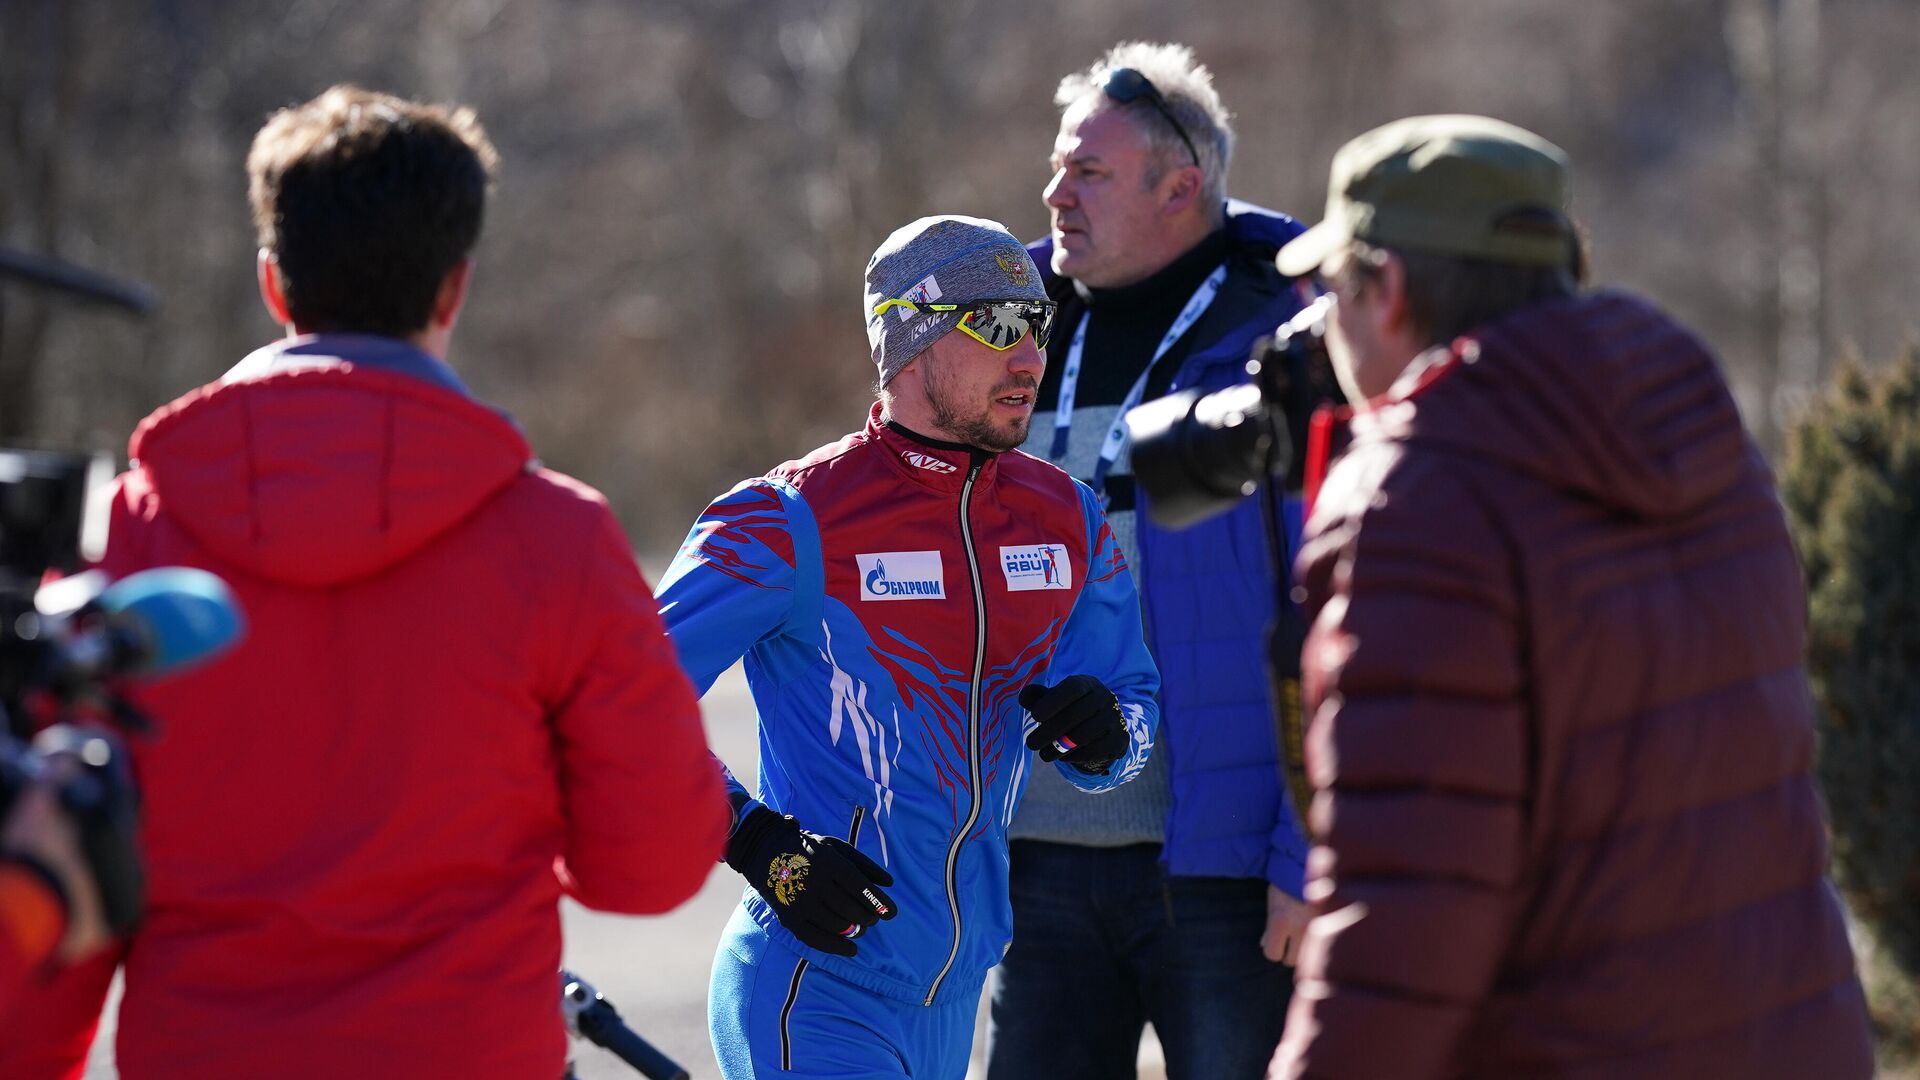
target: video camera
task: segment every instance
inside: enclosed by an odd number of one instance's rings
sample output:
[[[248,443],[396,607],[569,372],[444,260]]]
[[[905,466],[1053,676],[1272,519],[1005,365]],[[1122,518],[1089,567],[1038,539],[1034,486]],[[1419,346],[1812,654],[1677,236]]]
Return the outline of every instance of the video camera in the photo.
[[[1255,344],[1246,366],[1251,381],[1206,394],[1190,389],[1139,405],[1127,414],[1135,479],[1148,495],[1148,515],[1157,523],[1170,528],[1185,528],[1216,515],[1255,491],[1264,478],[1283,477],[1289,490],[1298,490],[1309,421],[1317,403],[1340,398],[1326,354],[1323,334],[1335,300],[1329,295],[1320,297]]]
[[[102,895],[107,923],[117,936],[134,926],[145,891],[136,851],[137,799],[122,736],[145,732],[149,726],[118,688],[125,676],[178,672],[226,650],[241,634],[240,616],[224,583],[204,571],[179,568],[148,570],[110,584],[97,570],[45,582],[50,573],[71,573],[99,552],[105,535],[102,515],[88,511],[113,471],[110,458],[0,448],[0,792],[0,822],[5,820],[17,795],[38,779],[56,777],[58,802],[78,827],[83,853]]]

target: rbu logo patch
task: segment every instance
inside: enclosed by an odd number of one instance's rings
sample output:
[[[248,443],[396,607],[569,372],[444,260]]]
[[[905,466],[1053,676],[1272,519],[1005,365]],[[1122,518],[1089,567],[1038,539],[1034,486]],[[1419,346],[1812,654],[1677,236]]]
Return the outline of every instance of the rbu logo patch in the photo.
[[[1001,565],[1009,591],[1027,591],[1051,589],[1070,589],[1072,585],[1072,572],[1067,548],[1060,543],[1000,547]]]
[[[860,600],[865,601],[945,599],[941,553],[936,550],[856,554],[860,580]]]

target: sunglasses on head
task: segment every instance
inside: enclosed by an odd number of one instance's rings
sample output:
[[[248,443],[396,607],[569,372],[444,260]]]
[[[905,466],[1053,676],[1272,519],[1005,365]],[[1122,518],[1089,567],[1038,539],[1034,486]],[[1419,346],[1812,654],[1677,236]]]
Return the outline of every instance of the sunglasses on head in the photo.
[[[1033,334],[1036,346],[1045,349],[1057,304],[1048,300],[979,300],[962,303],[917,302],[894,297],[874,307],[873,314],[882,315],[898,306],[912,312],[943,313],[964,312],[958,324],[959,329],[996,351],[1004,351],[1013,347],[1029,332]]]
[[[1133,68],[1117,68],[1109,72],[1102,86],[1103,93],[1110,99],[1122,105],[1130,104],[1144,97],[1171,124],[1186,146],[1195,165],[1199,166],[1197,151],[1185,128],[1175,116],[1163,95],[1144,74]]]

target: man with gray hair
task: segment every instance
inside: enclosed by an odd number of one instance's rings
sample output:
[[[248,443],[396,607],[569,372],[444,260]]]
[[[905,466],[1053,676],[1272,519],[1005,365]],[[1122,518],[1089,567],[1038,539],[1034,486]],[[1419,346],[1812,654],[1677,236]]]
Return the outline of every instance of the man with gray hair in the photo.
[[[662,615],[699,689],[742,657],[760,716],[759,794],[728,777],[735,814],[725,858],[750,886],[716,953],[710,998],[711,1034],[722,1073],[731,1080],[770,1076],[963,1078],[982,985],[1010,939],[1005,829],[1039,760],[1080,791],[1108,791],[1139,774],[1152,747],[1158,679],[1144,646],[1134,583],[1092,492],[1063,472],[1014,449],[1025,439],[1053,311],[1030,256],[999,223],[955,216],[924,218],[893,232],[869,261],[863,306],[880,395],[862,430],[732,489],[703,513],[661,584]]]
[[[1086,70],[1063,78],[1055,98],[1062,115],[1046,198],[1052,232],[1030,248],[1060,315],[1026,448],[1087,482],[1102,499],[1116,538],[1139,577],[1149,644],[1159,666],[1165,745],[1136,784],[1097,800],[1079,800],[1055,777],[1037,776],[1010,835],[1015,941],[996,978],[989,1059],[992,1080],[1132,1077],[1143,1025],[1155,1026],[1173,1078],[1258,1077],[1281,1037],[1295,943],[1306,917],[1299,899],[1306,847],[1284,787],[1264,646],[1276,593],[1265,537],[1268,514],[1297,536],[1298,498],[1256,499],[1184,534],[1153,527],[1141,513],[1121,417],[1132,405],[1184,388],[1214,389],[1242,381],[1251,343],[1299,310],[1299,299],[1271,262],[1277,249],[1302,230],[1292,219],[1224,196],[1235,136],[1210,74],[1184,45],[1120,43]]]

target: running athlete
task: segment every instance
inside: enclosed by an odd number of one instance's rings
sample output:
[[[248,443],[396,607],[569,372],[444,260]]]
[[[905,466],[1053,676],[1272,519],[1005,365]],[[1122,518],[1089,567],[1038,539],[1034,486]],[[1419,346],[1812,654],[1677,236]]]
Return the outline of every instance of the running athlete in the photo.
[[[940,216],[910,223],[884,241],[866,268],[867,330],[881,390],[864,429],[733,489],[705,510],[661,584],[662,614],[700,691],[742,656],[759,714],[759,797],[728,776],[735,814],[725,859],[750,885],[717,950],[710,996],[710,1028],[722,1074],[731,1080],[757,1076],[963,1078],[984,978],[1011,941],[1006,831],[1037,756],[1084,791],[1106,791],[1136,776],[1147,760],[1157,719],[1158,674],[1145,648],[1133,579],[1091,490],[1054,466],[1015,450],[1026,438],[1053,309],[1027,251],[997,222]]]

